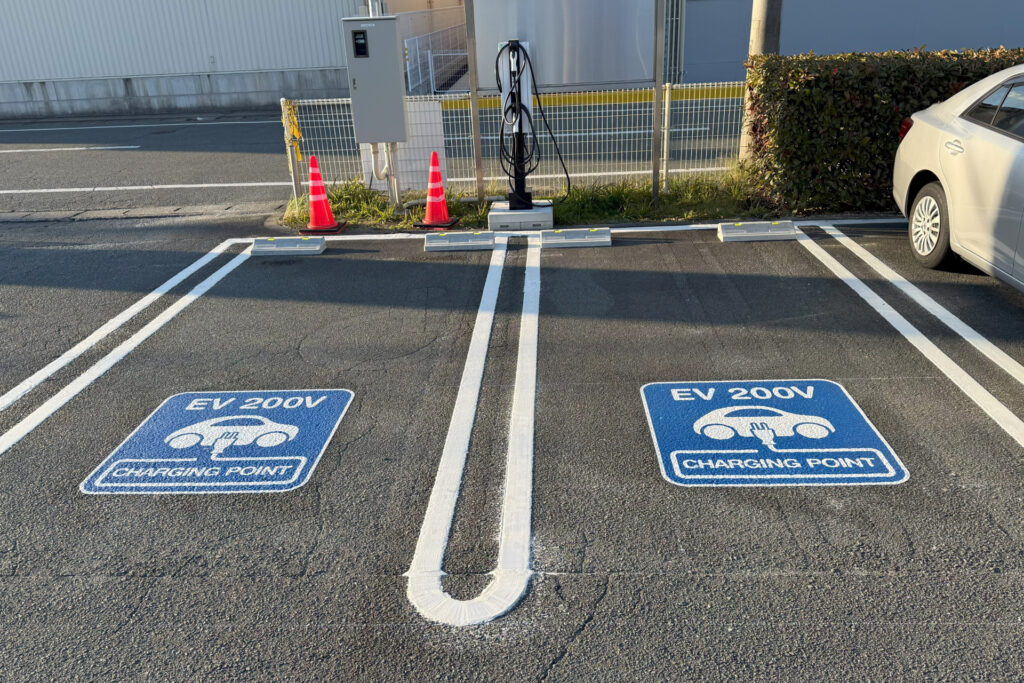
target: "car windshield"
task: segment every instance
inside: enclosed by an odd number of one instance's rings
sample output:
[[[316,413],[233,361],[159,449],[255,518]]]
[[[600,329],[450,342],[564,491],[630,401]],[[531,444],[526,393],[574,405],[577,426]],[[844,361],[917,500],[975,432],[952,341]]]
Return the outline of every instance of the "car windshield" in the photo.
[[[225,418],[212,423],[218,426],[261,426],[266,423],[260,418],[254,417],[236,417],[234,418]]]
[[[763,417],[784,415],[784,412],[769,408],[741,408],[731,410],[728,414],[729,417]]]

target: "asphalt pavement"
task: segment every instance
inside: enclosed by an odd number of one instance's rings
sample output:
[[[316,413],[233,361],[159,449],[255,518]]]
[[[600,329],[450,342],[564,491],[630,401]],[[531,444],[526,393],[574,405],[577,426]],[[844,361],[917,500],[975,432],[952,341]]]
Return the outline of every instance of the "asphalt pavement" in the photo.
[[[502,510],[529,271],[527,239],[511,238],[496,292],[484,286],[496,267],[491,252],[424,253],[420,238],[332,241],[323,256],[241,258],[246,242],[224,244],[222,252],[0,414],[0,621],[5,629],[0,665],[8,678],[172,678],[400,680],[548,680],[1017,678],[1022,668],[1022,451],[1011,420],[971,399],[968,381],[950,377],[940,356],[950,359],[1013,415],[1024,414],[1019,382],[882,277],[851,249],[818,227],[806,226],[811,242],[720,243],[713,231],[617,232],[611,248],[541,250],[529,531],[531,580],[510,610],[474,626],[439,625],[406,598],[407,578],[434,484],[485,302],[497,296],[470,445],[444,555],[442,589],[457,600],[473,601],[493,579],[504,522],[523,522],[522,510]],[[909,480],[890,486],[677,487],[663,476],[640,393],[650,382],[830,379],[843,385],[909,472]],[[350,389],[355,396],[306,484],[285,493],[198,495],[85,495],[78,486],[167,398],[179,392]],[[224,240],[268,232],[257,222],[165,221],[87,221],[62,232],[0,223],[0,248],[18,254],[17,267],[0,269],[0,325],[4,347],[0,392],[9,390]],[[839,226],[852,240],[971,327],[1014,363],[1024,362],[1024,296],[966,266],[944,272],[920,270],[908,255],[904,225]],[[885,302],[883,315],[849,285],[853,277]],[[890,308],[921,334],[907,336],[891,323]],[[44,418],[12,444],[9,435],[35,416]],[[851,272],[846,282],[825,264],[829,256]],[[219,274],[223,276],[199,296],[193,288]]]
[[[0,122],[0,212],[88,210],[161,206],[218,205],[285,200],[290,194],[290,179],[279,114],[271,111],[232,115],[85,119]],[[134,187],[155,185],[190,186],[180,187],[87,191],[92,188]]]

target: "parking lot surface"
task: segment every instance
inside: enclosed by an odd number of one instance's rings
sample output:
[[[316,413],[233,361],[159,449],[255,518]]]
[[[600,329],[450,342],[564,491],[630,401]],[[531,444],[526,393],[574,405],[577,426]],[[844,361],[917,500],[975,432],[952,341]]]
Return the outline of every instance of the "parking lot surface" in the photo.
[[[247,257],[247,236],[267,231],[236,219],[233,223],[86,221],[61,232],[0,224],[0,246],[10,255],[0,273],[0,393],[9,392],[219,245],[222,250],[0,410],[0,668],[14,678],[163,677],[527,680],[651,680],[677,678],[1014,678],[1022,668],[1022,535],[1024,394],[1015,373],[1024,359],[1024,296],[964,265],[952,271],[922,271],[908,254],[905,224],[804,225],[802,241],[720,243],[713,230],[615,232],[611,248],[545,249],[519,235],[492,251],[424,253],[421,237],[334,240],[320,257]],[[770,382],[832,381],[841,384],[910,474],[901,484],[843,486],[677,486],[664,477],[640,390],[656,382]],[[315,392],[347,388],[354,396],[306,484],[283,493],[87,495],[78,486],[169,397],[188,392]],[[515,555],[501,540],[527,531],[529,580],[521,594],[471,626],[437,622],[438,607],[409,601],[415,559],[431,552],[428,508],[447,493],[437,482],[454,482],[457,501],[443,548],[441,590],[454,605],[474,604]],[[880,263],[975,333],[967,340],[872,265]],[[468,406],[473,431],[463,469],[448,467],[457,415]],[[487,349],[477,398],[468,402],[474,364],[483,362],[473,332]],[[509,491],[529,495],[525,508],[508,507]],[[529,298],[539,278],[539,311],[532,317]]]

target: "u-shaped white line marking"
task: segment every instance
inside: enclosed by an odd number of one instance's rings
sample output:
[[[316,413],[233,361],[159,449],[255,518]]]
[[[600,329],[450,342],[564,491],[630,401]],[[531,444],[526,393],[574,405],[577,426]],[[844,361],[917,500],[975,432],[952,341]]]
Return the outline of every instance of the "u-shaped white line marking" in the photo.
[[[470,600],[457,600],[444,591],[442,585],[444,555],[459,493],[481,386],[502,271],[507,249],[507,236],[498,236],[490,263],[462,377],[442,455],[411,565],[408,572],[407,597],[421,615],[430,620],[455,626],[465,626],[490,621],[511,609],[525,593],[532,575],[530,560],[534,419],[540,278],[540,242],[532,236],[528,247],[515,386],[510,421],[498,558],[490,583],[479,596]]]

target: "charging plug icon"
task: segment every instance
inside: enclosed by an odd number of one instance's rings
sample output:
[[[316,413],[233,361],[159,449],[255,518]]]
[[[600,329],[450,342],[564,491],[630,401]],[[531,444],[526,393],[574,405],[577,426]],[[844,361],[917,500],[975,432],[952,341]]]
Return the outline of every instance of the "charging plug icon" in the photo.
[[[772,448],[774,447],[775,437],[775,433],[773,429],[769,427],[767,423],[754,423],[750,425],[752,435],[760,440],[765,447]]]

